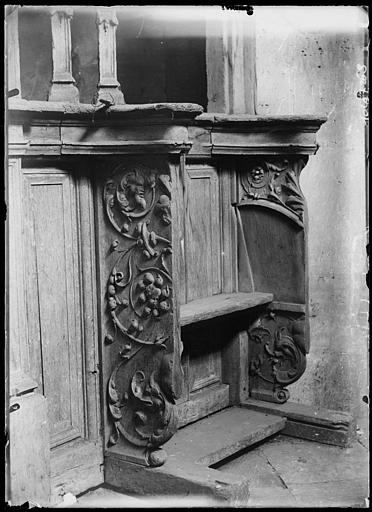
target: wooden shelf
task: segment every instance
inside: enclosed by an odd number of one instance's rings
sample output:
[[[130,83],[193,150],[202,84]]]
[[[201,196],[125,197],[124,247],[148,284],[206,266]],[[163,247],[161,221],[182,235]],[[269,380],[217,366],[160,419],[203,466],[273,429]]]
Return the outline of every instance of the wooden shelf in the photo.
[[[257,292],[249,293],[240,293],[222,294],[216,295],[205,298],[195,300],[181,306],[180,311],[180,324],[183,326],[202,321],[244,310],[252,308],[259,305],[270,303],[273,299],[273,294]]]

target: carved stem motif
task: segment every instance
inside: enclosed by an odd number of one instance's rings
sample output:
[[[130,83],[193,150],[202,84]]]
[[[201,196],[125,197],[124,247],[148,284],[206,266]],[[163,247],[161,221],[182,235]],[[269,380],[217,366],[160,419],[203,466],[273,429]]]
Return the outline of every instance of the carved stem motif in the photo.
[[[293,383],[299,379],[304,372],[306,367],[305,320],[303,315],[297,318],[271,312],[257,319],[248,332],[249,340],[251,397],[284,404],[289,398],[289,393],[285,386]]]
[[[171,189],[169,176],[141,164],[129,167],[119,166],[105,185],[103,195],[105,210],[109,221],[118,234],[118,238],[113,240],[108,257],[114,261],[107,285],[107,311],[111,318],[113,333],[106,333],[106,343],[117,343],[117,363],[110,376],[108,388],[109,408],[114,424],[114,432],[110,439],[111,444],[117,443],[121,435],[132,444],[153,449],[167,441],[175,432],[177,425],[174,405],[175,393],[172,385],[173,371],[173,327],[171,223],[170,211]]]

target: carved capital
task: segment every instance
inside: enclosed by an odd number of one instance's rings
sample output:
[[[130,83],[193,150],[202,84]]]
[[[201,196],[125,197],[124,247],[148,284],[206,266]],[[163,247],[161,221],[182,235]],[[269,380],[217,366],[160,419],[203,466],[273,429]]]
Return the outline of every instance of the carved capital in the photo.
[[[61,16],[63,16],[70,19],[73,17],[73,8],[66,6],[52,6],[54,7],[50,7],[49,11],[51,15],[52,16],[56,14],[58,14]]]
[[[112,263],[111,272],[108,278],[106,297],[108,314],[111,320],[112,331],[105,334],[105,342],[116,355],[116,364],[112,370],[108,385],[109,409],[113,425],[113,433],[110,438],[110,444],[119,443],[121,437],[133,445],[153,451],[166,442],[177,430],[177,420],[174,403],[176,394],[173,384],[177,379],[173,355],[173,300],[172,277],[171,221],[170,212],[171,190],[169,175],[165,172],[140,164],[125,166],[119,166],[104,186],[103,199],[107,219],[118,235],[112,241],[108,257]],[[164,462],[164,451],[147,456],[148,465],[158,465]]]
[[[107,29],[109,25],[113,26],[117,26],[118,25],[118,21],[115,10],[109,7],[103,7],[98,9],[97,10],[97,24],[99,25],[103,24],[103,26],[105,30]]]
[[[288,155],[288,157],[264,158],[250,158],[245,161],[244,166],[240,170],[240,181],[242,189],[241,199],[242,203],[246,202],[259,201],[270,202],[280,206],[285,211],[289,214],[295,215],[301,223],[304,219],[305,199],[300,188],[299,181],[300,174],[307,161],[307,157],[296,158]]]
[[[306,361],[305,315],[297,315],[270,312],[261,316],[248,330],[249,342],[249,355],[250,391],[251,397],[279,403],[285,403],[289,397],[289,391],[285,388],[299,379],[305,371]]]

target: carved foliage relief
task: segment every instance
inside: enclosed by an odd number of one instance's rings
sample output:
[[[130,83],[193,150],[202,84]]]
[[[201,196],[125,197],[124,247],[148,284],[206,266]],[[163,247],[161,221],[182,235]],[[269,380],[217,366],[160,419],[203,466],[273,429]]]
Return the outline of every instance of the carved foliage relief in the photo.
[[[174,404],[175,394],[172,384],[173,366],[173,316],[172,283],[171,213],[170,209],[171,191],[170,176],[166,173],[140,164],[119,166],[104,185],[103,198],[107,218],[118,235],[112,241],[108,257],[112,265],[107,284],[106,301],[111,327],[105,338],[106,344],[111,344],[116,358],[108,385],[109,410],[114,427],[110,440],[110,444],[116,444],[122,436],[133,445],[154,449],[168,440],[176,430],[176,420]]]
[[[305,371],[306,361],[305,315],[296,316],[288,314],[269,312],[258,319],[251,327],[248,332],[249,338],[249,350],[250,356],[249,367],[252,397],[279,403],[285,403],[289,397],[289,392],[285,387],[297,381]]]
[[[276,158],[264,159],[260,158],[248,159],[240,172],[240,180],[243,192],[241,199],[242,202],[262,200],[276,203],[293,214],[295,214],[301,222],[303,221],[305,206],[305,200],[299,185],[299,179],[300,173],[306,163],[305,158],[297,158],[292,157],[284,158]]]

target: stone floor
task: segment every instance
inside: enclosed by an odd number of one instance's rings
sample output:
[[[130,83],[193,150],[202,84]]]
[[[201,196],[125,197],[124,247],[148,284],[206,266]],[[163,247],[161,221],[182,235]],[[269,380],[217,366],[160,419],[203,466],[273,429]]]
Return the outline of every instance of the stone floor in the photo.
[[[369,492],[369,456],[366,435],[359,437],[350,448],[342,448],[278,435],[272,438],[239,455],[224,461],[217,469],[223,472],[232,472],[245,475],[250,481],[251,493],[247,503],[242,503],[241,507],[267,507],[271,508],[290,507],[342,507],[367,508]],[[200,507],[217,506],[209,500],[190,496],[186,498],[146,498],[121,494],[103,487],[85,493],[69,508],[125,508]]]

